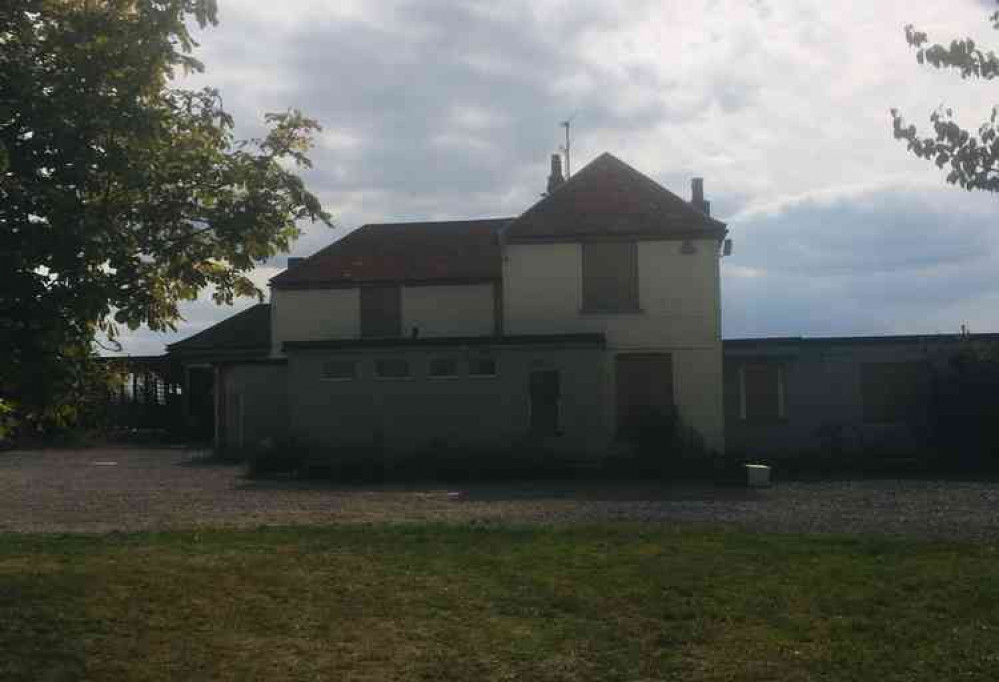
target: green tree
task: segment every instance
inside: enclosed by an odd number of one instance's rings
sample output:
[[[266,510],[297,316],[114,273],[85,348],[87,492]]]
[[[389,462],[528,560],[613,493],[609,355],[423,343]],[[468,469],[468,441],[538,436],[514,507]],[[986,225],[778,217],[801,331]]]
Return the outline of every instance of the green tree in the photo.
[[[940,168],[948,168],[947,181],[969,190],[999,191],[999,108],[993,107],[990,117],[975,132],[964,129],[954,120],[952,108],[940,107],[930,117],[934,135],[921,137],[915,125],[907,125],[898,109],[892,109],[893,129],[895,138],[906,142],[909,151],[918,157],[933,161]],[[993,51],[982,51],[971,38],[952,40],[949,45],[931,44],[927,34],[909,25],[904,28],[907,43],[916,51],[916,58],[919,64],[928,64],[938,69],[949,69],[958,72],[963,79],[993,80],[999,76],[999,59]],[[994,29],[999,29],[999,11],[994,11],[988,17]]]
[[[216,24],[216,0],[6,0],[0,4],[0,403],[35,425],[71,423],[76,415],[74,398],[93,364],[94,342],[101,333],[114,341],[121,326],[171,330],[179,317],[178,304],[210,286],[216,303],[230,303],[235,296],[262,295],[246,275],[255,265],[291,246],[303,218],[329,223],[328,216],[294,171],[309,164],[310,137],[320,126],[297,111],[266,115],[267,133],[259,139],[238,140],[217,90],[181,90],[170,82],[177,73],[203,70],[191,53],[197,45],[186,23]]]

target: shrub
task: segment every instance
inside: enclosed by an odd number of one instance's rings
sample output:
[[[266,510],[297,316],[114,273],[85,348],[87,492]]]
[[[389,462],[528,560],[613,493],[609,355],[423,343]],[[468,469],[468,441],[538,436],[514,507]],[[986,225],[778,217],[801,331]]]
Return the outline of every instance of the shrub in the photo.
[[[220,453],[220,458],[231,460],[245,459],[247,470],[247,475],[254,478],[280,474],[290,474],[300,472],[308,460],[311,448],[301,443],[290,440],[279,443],[270,440],[266,440],[250,450],[241,453],[231,452]]]
[[[699,433],[684,422],[676,408],[665,411],[653,410],[638,413],[624,424],[619,431],[618,438],[626,447],[605,460],[603,470],[605,476],[615,478],[634,478],[667,480],[679,478],[716,478],[729,476],[734,465],[729,459],[708,449]]]
[[[926,431],[931,453],[929,464],[935,470],[970,471],[999,468],[999,351],[995,344],[975,346],[969,344],[953,357],[946,368],[935,375]]]

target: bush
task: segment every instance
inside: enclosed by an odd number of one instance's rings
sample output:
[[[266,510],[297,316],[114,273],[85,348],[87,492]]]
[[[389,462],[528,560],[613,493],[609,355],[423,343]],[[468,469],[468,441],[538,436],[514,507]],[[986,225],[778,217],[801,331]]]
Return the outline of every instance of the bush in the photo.
[[[651,410],[637,414],[621,427],[618,438],[626,447],[605,460],[602,472],[605,477],[668,480],[682,478],[725,479],[730,478],[737,464],[732,459],[708,449],[701,436],[684,422],[676,408],[666,411]]]
[[[311,449],[304,444],[289,440],[281,443],[266,440],[248,452],[227,452],[219,453],[220,459],[231,461],[245,460],[247,468],[247,475],[253,478],[269,476],[279,474],[298,474],[303,468],[308,460]]]
[[[931,396],[927,432],[931,455],[928,465],[935,470],[964,471],[999,470],[999,352],[999,346],[990,344],[983,346],[969,345],[952,358],[947,368],[936,375]]]
[[[675,411],[664,413],[649,413],[633,421],[622,432],[623,447],[618,453],[603,460],[543,448],[528,440],[507,448],[460,447],[440,441],[428,442],[425,447],[410,453],[396,453],[373,447],[347,447],[331,448],[299,443],[291,443],[259,448],[247,455],[249,476],[293,473],[312,478],[322,478],[345,484],[366,483],[434,481],[448,483],[595,478],[630,479],[713,478],[725,483],[744,474],[737,463],[708,450],[698,434],[684,424]]]

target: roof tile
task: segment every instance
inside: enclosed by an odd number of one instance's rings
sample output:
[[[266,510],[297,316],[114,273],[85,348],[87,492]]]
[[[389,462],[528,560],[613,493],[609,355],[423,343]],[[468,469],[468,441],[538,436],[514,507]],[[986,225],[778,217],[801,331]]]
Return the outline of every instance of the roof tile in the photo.
[[[271,279],[271,285],[277,288],[289,288],[351,286],[368,283],[391,282],[400,283],[481,281],[499,279],[502,274],[497,234],[511,219],[500,219],[407,223],[369,224],[360,228]]]
[[[726,233],[725,224],[712,218],[630,166],[605,152],[575,174],[563,185],[527,210],[504,230],[504,240],[511,242],[523,241],[572,240],[613,236],[675,238],[701,234],[720,237]]]

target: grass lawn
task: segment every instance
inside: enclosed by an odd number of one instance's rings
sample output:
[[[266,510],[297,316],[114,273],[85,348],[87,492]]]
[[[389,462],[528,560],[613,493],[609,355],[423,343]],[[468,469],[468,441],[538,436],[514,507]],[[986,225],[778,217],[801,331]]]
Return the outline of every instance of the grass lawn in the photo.
[[[0,680],[28,680],[538,680],[999,680],[999,547],[867,539],[788,536],[627,525],[542,528],[377,525],[95,536],[0,535]]]

